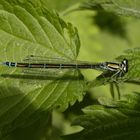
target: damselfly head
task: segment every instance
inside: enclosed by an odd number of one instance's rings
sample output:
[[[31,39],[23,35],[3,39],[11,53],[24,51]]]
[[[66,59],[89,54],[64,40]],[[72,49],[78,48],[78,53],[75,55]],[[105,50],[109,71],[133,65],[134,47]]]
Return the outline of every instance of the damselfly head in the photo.
[[[122,64],[122,68],[125,73],[128,72],[128,60],[127,59],[123,59]]]

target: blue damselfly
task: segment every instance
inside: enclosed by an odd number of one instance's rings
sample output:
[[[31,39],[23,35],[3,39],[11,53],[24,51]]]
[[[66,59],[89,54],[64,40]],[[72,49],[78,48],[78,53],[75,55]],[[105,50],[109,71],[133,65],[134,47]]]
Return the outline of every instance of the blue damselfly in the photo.
[[[58,61],[57,58],[52,61],[51,59],[49,60],[48,58],[31,55],[25,59],[28,62],[12,62],[8,61],[4,62],[1,62],[1,65],[4,65],[10,67],[26,68],[31,69],[37,69],[35,68],[44,69],[88,69],[105,70],[110,72],[114,72],[116,76],[117,75],[121,76],[123,74],[127,73],[128,69],[128,61],[127,59],[123,59],[123,61],[119,63],[109,62],[97,63],[93,63],[78,61],[72,61],[66,62],[68,61],[63,61],[63,59]],[[44,59],[39,59],[42,58]]]

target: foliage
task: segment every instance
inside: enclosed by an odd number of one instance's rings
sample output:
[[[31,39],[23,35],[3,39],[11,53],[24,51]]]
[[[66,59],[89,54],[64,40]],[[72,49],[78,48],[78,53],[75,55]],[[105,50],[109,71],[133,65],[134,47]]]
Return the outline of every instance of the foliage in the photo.
[[[85,3],[80,7],[83,9],[87,9],[98,10],[102,10],[109,11],[115,13],[119,15],[127,16],[131,16],[139,18],[140,16],[139,17],[140,13],[139,15],[140,9],[139,4],[140,2],[137,0],[135,2],[128,0],[125,1],[121,0],[90,0],[89,2]]]
[[[62,12],[68,9],[72,6],[75,5],[80,2],[84,2],[86,0],[75,0],[77,1],[73,0],[62,0],[58,2],[57,0],[41,0],[41,4],[42,3],[48,7],[48,8],[57,10],[58,11]]]
[[[128,64],[129,70],[125,75],[126,76],[120,77],[119,77],[116,79],[115,80],[127,82],[132,83],[130,82],[134,83],[136,82],[138,83],[140,78],[139,67],[139,63],[140,57],[139,59],[140,54],[139,51],[140,53],[140,48],[136,48],[132,49],[129,49],[124,52],[124,55],[119,56],[117,59],[119,61],[123,60],[124,58],[128,60],[129,62],[129,66]],[[107,84],[109,82],[114,82],[114,79],[110,78],[111,74],[112,73],[104,73],[99,76],[93,81],[88,83],[89,87],[94,86],[98,86],[103,84]]]
[[[55,12],[48,11],[41,3],[33,1],[20,1],[16,0],[12,1],[8,0],[2,0],[0,3],[0,38],[1,46],[0,53],[3,54],[0,58],[1,62],[6,60],[13,61],[21,61],[27,56],[31,55],[35,55],[60,58],[64,59],[68,61],[72,59],[76,59],[79,51],[80,43],[77,31],[78,30],[69,23],[65,23]],[[27,73],[23,74],[18,74],[20,70],[16,69],[8,69],[1,66],[1,77],[0,81],[1,85],[0,96],[1,103],[0,104],[1,109],[0,118],[0,138],[1,138],[14,130],[18,127],[25,126],[33,123],[41,119],[42,115],[40,114],[45,114],[47,118],[48,113],[43,113],[50,111],[54,108],[58,107],[61,111],[66,109],[69,104],[73,104],[78,98],[79,102],[82,99],[84,91],[84,83],[83,78],[78,71],[66,71],[62,73],[57,72],[60,77],[56,77],[54,72],[44,72],[43,75],[35,75],[36,71],[33,75]],[[48,73],[48,75],[44,74]]]
[[[125,140],[134,140],[132,139],[138,140],[140,137],[140,131],[139,133],[140,125],[140,97],[139,93],[133,93],[133,95],[128,95],[124,97],[119,101],[110,101],[107,99],[100,99],[100,101],[99,101],[101,105],[97,105],[89,106],[83,109],[84,115],[79,116],[73,123],[73,125],[79,125],[83,127],[84,129],[80,132],[73,134],[65,136],[64,137],[65,140],[77,139],[82,140],[109,140],[118,140],[116,139]]]
[[[119,56],[116,60],[120,62],[125,58],[129,61],[129,71],[121,77],[111,77],[115,74],[109,71],[105,71],[94,80],[90,81],[85,80],[80,71],[76,70],[39,70],[41,69],[32,70],[27,68],[23,70],[16,68],[9,68],[1,66],[0,77],[1,77],[0,82],[0,139],[5,140],[16,140],[23,139],[30,140],[59,139],[59,135],[55,137],[52,121],[52,112],[55,108],[61,112],[66,111],[69,106],[74,105],[76,101],[82,101],[86,90],[90,88],[108,84],[112,84],[111,89],[113,93],[113,89],[114,82],[119,93],[119,88],[118,83],[126,82],[127,83],[140,84],[139,60],[140,52],[140,48],[131,49],[125,51],[124,54]],[[74,1],[68,3],[63,1],[57,5],[57,1],[29,0],[0,0],[0,61],[3,62],[7,61],[20,62],[27,61],[29,57],[31,62],[39,61],[43,61],[49,58],[51,61],[60,61],[60,59],[66,62],[75,61],[79,54],[81,44],[78,29],[71,24],[63,20],[56,11],[51,9],[50,3],[54,3],[58,11],[67,10],[68,5],[73,5],[78,3]],[[85,114],[79,117],[75,120],[74,125],[80,125],[85,128],[81,132],[64,137],[64,139],[115,139],[119,138],[124,139],[129,135],[129,139],[133,138],[139,138],[139,102],[140,98],[138,93],[134,93],[136,94],[127,96],[119,101],[111,101],[108,99],[99,99],[98,105],[89,106],[83,109]],[[120,26],[120,32],[119,36],[125,39],[127,34],[125,26],[120,20],[119,15],[136,17],[139,18],[139,1],[133,2],[129,0],[125,1],[119,0],[93,0],[82,4],[81,9],[88,9],[97,10],[101,15],[94,16],[94,20],[99,21],[98,16],[102,18],[104,13],[110,18],[106,20],[106,24],[115,17],[117,23],[112,26],[106,26],[106,28],[111,31],[118,25]],[[37,56],[35,60],[31,58],[31,54]],[[79,113],[81,111],[75,109],[75,112]],[[118,34],[117,30],[111,33]],[[85,105],[92,104],[86,101]],[[88,36],[88,31],[83,33]],[[97,24],[103,27],[99,22]],[[83,2],[83,0],[79,1],[77,2]],[[83,107],[81,105],[78,109]]]

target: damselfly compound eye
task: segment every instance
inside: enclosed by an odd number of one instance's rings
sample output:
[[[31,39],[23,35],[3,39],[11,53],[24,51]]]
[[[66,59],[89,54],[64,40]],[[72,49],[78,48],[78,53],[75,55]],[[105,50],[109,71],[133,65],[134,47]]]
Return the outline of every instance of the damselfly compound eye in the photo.
[[[129,60],[125,59],[122,61],[123,67],[124,72],[128,72],[128,61]]]

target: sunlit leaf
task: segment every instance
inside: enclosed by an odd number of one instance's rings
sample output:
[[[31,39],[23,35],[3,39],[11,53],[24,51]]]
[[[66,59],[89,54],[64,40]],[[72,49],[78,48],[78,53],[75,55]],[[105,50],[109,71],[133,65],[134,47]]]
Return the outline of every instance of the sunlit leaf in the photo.
[[[60,18],[57,13],[53,12],[50,10],[48,11],[39,1],[29,0],[1,0],[0,3],[0,60],[1,62],[8,61],[20,62],[24,59],[29,55],[35,55],[68,60],[75,60],[77,56],[79,51],[80,45],[77,29],[69,23],[67,23]],[[57,71],[47,75],[43,76],[39,76],[35,74],[23,74],[21,69],[4,67],[5,66],[1,66],[0,71],[1,76],[0,83],[0,109],[1,107],[0,116],[0,138],[16,129],[17,127],[29,125],[38,120],[41,116],[40,113],[49,111],[57,107],[59,110],[63,111],[70,105],[74,104],[76,100],[82,100],[83,95],[84,91],[84,83],[83,78],[79,72],[80,71]]]
[[[86,0],[75,0],[77,1],[73,0],[62,0],[58,2],[58,0],[44,0],[46,1],[42,0],[41,2],[46,5],[50,7],[51,8],[55,9],[62,12],[66,10],[70,7],[78,3],[78,2],[82,2]]]

